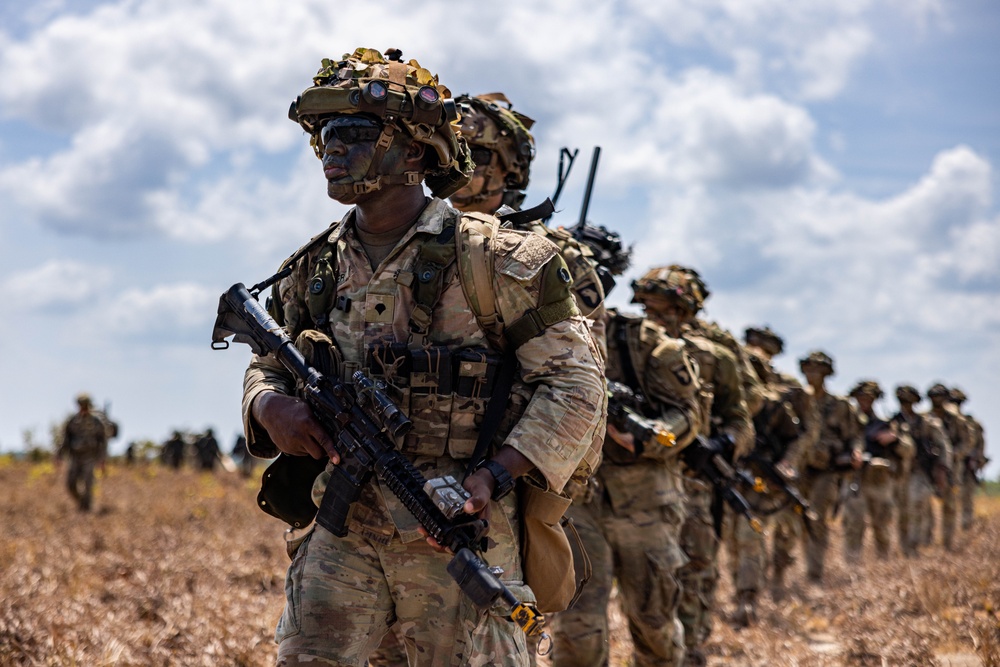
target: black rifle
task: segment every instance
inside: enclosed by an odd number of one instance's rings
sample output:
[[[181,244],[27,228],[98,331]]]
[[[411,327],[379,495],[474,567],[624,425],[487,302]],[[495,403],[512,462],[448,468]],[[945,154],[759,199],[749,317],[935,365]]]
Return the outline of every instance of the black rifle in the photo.
[[[697,476],[712,484],[717,498],[729,505],[731,509],[744,517],[755,532],[763,533],[763,525],[754,514],[751,505],[736,487],[754,487],[754,478],[746,471],[730,464],[727,458],[731,459],[733,442],[729,436],[713,436],[709,438],[699,436],[681,452],[681,456],[689,470]],[[721,504],[715,501],[713,511],[716,534],[721,536]]]
[[[783,495],[792,506],[794,511],[803,518],[807,532],[811,535],[813,531],[812,522],[819,520],[818,515],[803,496],[800,491],[778,468],[774,462],[754,451],[742,459],[741,463],[747,466],[750,470],[760,473],[761,479],[755,478],[753,488],[758,493],[768,493],[771,489],[775,489]],[[772,510],[766,513],[772,514],[787,506],[787,504]],[[759,512],[758,508],[754,509]]]
[[[607,381],[608,398],[608,423],[612,425],[619,430],[633,435],[635,443],[635,459],[642,455],[645,442],[652,439],[661,445],[671,447],[676,445],[676,439],[674,434],[659,428],[655,422],[642,416],[645,404],[644,396],[638,395],[626,385],[613,381]]]
[[[553,210],[542,220],[546,225],[554,210],[554,206],[557,204],[564,186],[568,178],[574,162],[580,149],[574,149],[572,152],[566,147],[561,148],[558,167],[557,185],[551,200],[553,206]],[[566,161],[568,157],[568,164]]]
[[[403,436],[411,428],[411,422],[383,391],[360,371],[353,373],[353,385],[323,374],[311,367],[286,333],[270,316],[256,299],[260,291],[289,274],[286,270],[248,290],[239,282],[221,296],[212,341],[212,349],[227,349],[229,335],[236,342],[249,344],[257,355],[271,354],[301,382],[303,396],[316,418],[332,438],[340,463],[335,466],[316,518],[317,523],[339,537],[346,535],[350,508],[375,473],[436,541],[456,554],[446,568],[466,595],[480,608],[490,607],[501,599],[507,604],[508,617],[520,626],[526,635],[548,637],[543,631],[544,617],[530,604],[518,600],[477,554],[483,548],[487,522],[460,511],[468,494],[449,477],[428,481],[395,446],[391,437]]]

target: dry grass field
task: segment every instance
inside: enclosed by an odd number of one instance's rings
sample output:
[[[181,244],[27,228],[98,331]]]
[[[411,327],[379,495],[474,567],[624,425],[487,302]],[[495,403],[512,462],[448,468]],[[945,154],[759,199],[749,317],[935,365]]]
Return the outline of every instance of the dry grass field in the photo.
[[[273,664],[275,650],[270,636],[283,604],[283,577],[286,566],[281,524],[254,508],[255,483],[234,474],[168,470],[155,465],[130,468],[112,465],[100,480],[94,513],[77,513],[51,463],[31,464],[0,456],[0,665],[157,665],[253,666]],[[839,555],[839,541],[834,544],[826,589],[798,585],[779,607],[764,596],[758,627],[737,631],[728,624],[733,589],[726,574],[720,588],[720,613],[709,649],[710,665],[795,667],[835,665],[1000,666],[1000,497],[979,497],[976,530],[961,536],[958,555],[935,550],[916,562],[897,557],[883,563],[870,562],[862,572],[848,572]],[[613,665],[629,665],[629,641],[619,615],[614,615]]]

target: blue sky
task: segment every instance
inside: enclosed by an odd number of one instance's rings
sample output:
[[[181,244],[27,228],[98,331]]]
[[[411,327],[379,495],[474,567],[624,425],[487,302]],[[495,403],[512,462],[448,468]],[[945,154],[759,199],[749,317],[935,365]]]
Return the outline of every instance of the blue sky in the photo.
[[[124,431],[115,448],[134,438],[165,439],[173,428],[215,428],[228,444],[239,429],[239,396],[247,349],[211,352],[209,338],[218,296],[233,282],[257,282],[344,209],[326,198],[321,170],[300,130],[286,119],[288,103],[308,84],[322,57],[335,57],[358,46],[398,47],[437,74],[455,93],[503,90],[520,110],[536,119],[537,153],[528,203],[551,194],[561,145],[582,149],[556,224],[575,221],[592,146],[604,148],[590,218],[616,229],[637,248],[631,278],[653,265],[679,261],[699,268],[713,292],[706,314],[739,333],[747,325],[768,323],[785,337],[788,351],[777,363],[789,372],[809,349],[824,348],[837,360],[833,388],[843,391],[861,377],[928,386],[939,379],[964,388],[989,435],[999,432],[1000,320],[1000,214],[997,207],[1000,155],[1000,7],[987,0],[852,0],[800,3],[772,0],[557,1],[549,3],[390,2],[376,22],[369,7],[312,2],[210,0],[50,2],[0,7],[0,288],[6,296],[5,378],[0,408],[0,449],[17,449],[29,428],[42,441],[81,389],[110,404]],[[612,294],[612,302],[627,307],[627,288]]]

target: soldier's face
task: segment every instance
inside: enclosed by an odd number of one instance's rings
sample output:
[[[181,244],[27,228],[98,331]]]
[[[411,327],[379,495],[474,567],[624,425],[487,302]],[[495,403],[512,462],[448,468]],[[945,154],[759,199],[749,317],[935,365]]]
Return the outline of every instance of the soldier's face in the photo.
[[[339,115],[331,118],[324,123],[320,131],[319,140],[323,147],[323,170],[328,182],[328,195],[342,203],[353,203],[354,197],[344,193],[344,187],[364,179],[368,172],[376,149],[376,142],[381,134],[382,128],[381,124],[372,118],[360,115]],[[379,173],[396,173],[390,168],[399,158],[398,142],[394,141],[392,145],[386,153],[379,168]]]
[[[855,399],[861,411],[867,413],[871,411],[874,402],[874,398],[868,394],[860,394],[855,397]]]
[[[812,386],[818,386],[823,385],[827,372],[825,367],[817,364],[809,364],[802,367],[802,371],[808,383]]]
[[[668,330],[675,333],[679,325],[690,319],[689,312],[677,300],[659,295],[644,295],[642,299],[642,305],[647,317]]]

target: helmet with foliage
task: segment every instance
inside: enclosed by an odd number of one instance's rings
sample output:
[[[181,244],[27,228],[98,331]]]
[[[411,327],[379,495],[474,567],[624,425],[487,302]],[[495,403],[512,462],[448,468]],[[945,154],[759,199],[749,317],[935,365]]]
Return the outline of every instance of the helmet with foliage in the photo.
[[[943,397],[949,400],[951,399],[950,390],[942,383],[936,383],[927,390],[927,396],[930,398]]]
[[[960,405],[967,400],[967,396],[959,387],[955,387],[950,390],[950,400],[958,405]]]
[[[342,187],[356,194],[374,191],[387,184],[403,183],[413,185],[424,181],[435,196],[445,198],[468,183],[473,167],[467,144],[459,135],[457,109],[447,88],[439,84],[438,78],[412,59],[403,63],[399,49],[388,49],[385,55],[374,49],[359,48],[337,60],[324,59],[311,87],[303,91],[289,108],[289,117],[311,135],[311,143],[318,157],[322,158],[324,149],[319,138],[324,122],[336,114],[364,114],[377,118],[383,127],[365,178]],[[429,145],[437,159],[425,172],[409,172],[397,175],[380,174],[382,159],[399,131],[417,141]]]
[[[861,380],[853,387],[849,393],[850,397],[857,397],[861,395],[867,395],[877,400],[885,395],[877,381],[873,380]]]
[[[677,298],[693,315],[701,310],[710,293],[697,271],[693,269],[679,265],[672,265],[650,269],[642,278],[632,282],[632,288],[634,292],[633,303],[640,303],[644,295],[652,295]]]
[[[806,357],[799,360],[800,369],[805,372],[808,367],[822,367],[826,369],[826,375],[833,375],[835,372],[833,359],[826,353],[819,350],[810,352]]]
[[[784,341],[778,334],[765,325],[764,327],[748,327],[744,333],[744,339],[747,345],[752,345],[758,347],[773,356],[780,354],[784,348]]]
[[[921,400],[921,394],[914,386],[908,385],[901,385],[896,387],[895,393],[898,400],[905,403],[919,403]]]
[[[76,401],[78,405],[82,408],[84,407],[89,408],[93,406],[93,402],[91,396],[85,392],[80,392],[76,397]]]
[[[466,196],[462,192],[451,199],[460,207],[481,202],[500,193],[505,193],[501,203],[519,209],[529,182],[530,166],[535,154],[534,140],[529,131],[536,121],[513,109],[506,95],[498,92],[476,96],[462,95],[456,98],[461,114],[461,135],[469,144],[475,166],[479,168],[485,166],[485,182],[480,192]]]

